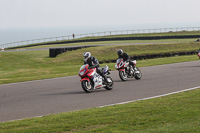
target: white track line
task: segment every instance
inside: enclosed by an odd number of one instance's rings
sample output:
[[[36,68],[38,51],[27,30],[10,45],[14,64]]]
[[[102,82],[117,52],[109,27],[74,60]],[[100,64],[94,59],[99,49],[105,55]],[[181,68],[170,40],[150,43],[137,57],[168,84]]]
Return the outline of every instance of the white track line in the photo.
[[[178,91],[165,94],[151,97],[139,99],[135,100],[129,101],[118,103],[112,104],[101,106],[99,106],[99,108],[103,108],[104,107],[117,105],[124,104],[132,102],[144,100],[156,98],[165,96],[178,93],[192,90],[200,88],[200,86],[196,86],[198,87],[195,87],[183,90]]]

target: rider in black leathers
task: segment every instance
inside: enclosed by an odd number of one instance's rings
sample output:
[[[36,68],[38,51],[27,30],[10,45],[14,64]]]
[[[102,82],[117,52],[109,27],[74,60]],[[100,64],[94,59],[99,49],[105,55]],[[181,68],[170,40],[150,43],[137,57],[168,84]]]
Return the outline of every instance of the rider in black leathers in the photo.
[[[128,61],[129,63],[129,67],[130,69],[130,64],[133,68],[134,71],[135,69],[135,64],[130,60],[130,56],[126,53],[125,52],[124,54],[122,49],[120,49],[117,51],[118,57],[119,58],[123,58],[123,61]],[[130,74],[130,70],[129,68],[129,72]]]
[[[99,66],[100,68],[98,60],[94,57],[90,55],[92,54],[89,52],[85,52],[83,56],[84,56],[84,64],[88,64],[89,65],[89,69],[94,68],[96,68],[97,73],[102,76],[105,80],[106,81],[107,81],[107,77],[102,73],[103,72],[99,70]]]

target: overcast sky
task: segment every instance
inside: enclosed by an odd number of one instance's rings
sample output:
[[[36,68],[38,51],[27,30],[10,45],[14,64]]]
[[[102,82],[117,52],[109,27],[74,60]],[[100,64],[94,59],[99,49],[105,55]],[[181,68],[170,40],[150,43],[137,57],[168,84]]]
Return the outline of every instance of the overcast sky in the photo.
[[[141,25],[139,24],[147,25],[151,24],[154,25],[161,25],[162,27],[165,25],[171,25],[175,24],[179,26],[200,26],[200,0],[0,0],[0,28],[12,28],[35,27],[47,27],[84,26],[102,26],[133,25]]]

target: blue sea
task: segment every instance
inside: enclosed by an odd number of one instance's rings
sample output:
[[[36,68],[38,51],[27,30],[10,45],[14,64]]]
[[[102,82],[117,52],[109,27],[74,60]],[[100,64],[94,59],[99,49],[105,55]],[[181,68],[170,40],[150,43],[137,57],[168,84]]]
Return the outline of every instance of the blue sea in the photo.
[[[107,26],[94,26],[76,27],[50,27],[26,28],[10,28],[0,29],[0,44],[9,43],[19,41],[29,40],[34,39],[49,38],[51,37],[66,36],[74,34],[81,34],[92,33],[108,31],[127,30],[135,30],[147,28],[152,28],[153,26],[138,25],[109,25]],[[159,28],[161,28],[160,26]]]
[[[47,38],[63,36],[66,36],[74,34],[80,34],[88,32],[94,32],[93,30],[70,28],[62,27],[57,28],[53,27],[48,27],[50,28],[20,28],[4,29],[0,29],[0,45],[6,43],[10,43],[20,41],[31,40],[36,39]]]

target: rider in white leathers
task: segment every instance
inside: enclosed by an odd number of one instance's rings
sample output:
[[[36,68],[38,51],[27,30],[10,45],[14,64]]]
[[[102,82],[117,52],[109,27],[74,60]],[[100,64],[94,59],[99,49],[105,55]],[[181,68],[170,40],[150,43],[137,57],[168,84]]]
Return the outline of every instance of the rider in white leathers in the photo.
[[[98,61],[95,57],[91,56],[91,53],[90,52],[86,52],[83,54],[84,60],[84,64],[88,64],[89,65],[89,69],[94,68],[98,68],[96,70],[98,74],[102,76],[105,80],[106,81],[107,81],[107,77],[99,70],[100,65],[99,67],[99,62]]]

